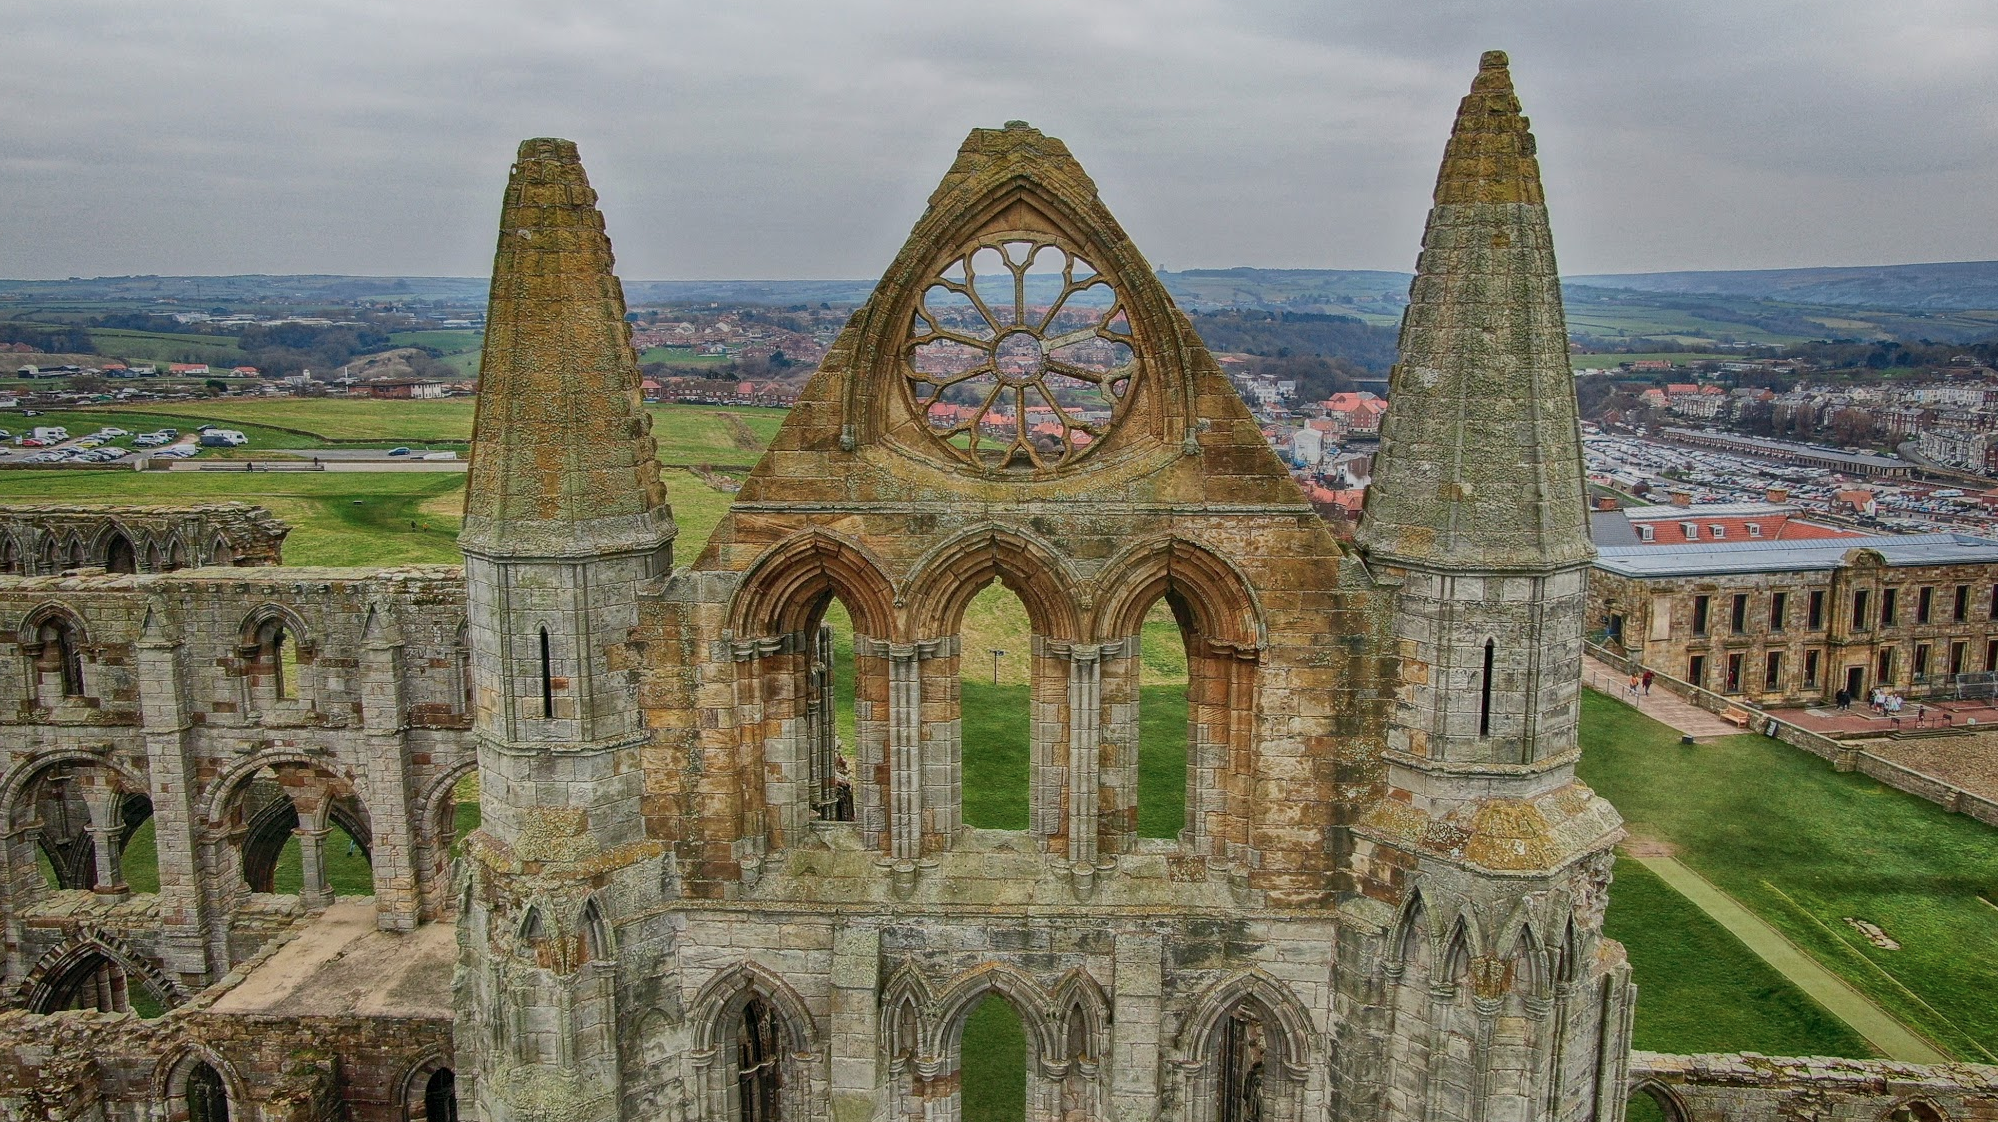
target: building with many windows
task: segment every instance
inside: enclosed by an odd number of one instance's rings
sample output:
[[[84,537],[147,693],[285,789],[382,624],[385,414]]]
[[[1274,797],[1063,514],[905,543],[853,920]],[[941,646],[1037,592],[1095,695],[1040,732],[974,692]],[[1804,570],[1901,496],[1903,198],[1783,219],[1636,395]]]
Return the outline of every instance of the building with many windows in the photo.
[[[1954,696],[1972,682],[1966,676],[1998,671],[1998,540],[1946,533],[1895,537],[1725,540],[1671,545],[1602,546],[1589,582],[1591,632],[1649,669],[1758,704],[1797,704],[1830,700],[1840,688],[1862,696],[1878,685],[1909,696]]]

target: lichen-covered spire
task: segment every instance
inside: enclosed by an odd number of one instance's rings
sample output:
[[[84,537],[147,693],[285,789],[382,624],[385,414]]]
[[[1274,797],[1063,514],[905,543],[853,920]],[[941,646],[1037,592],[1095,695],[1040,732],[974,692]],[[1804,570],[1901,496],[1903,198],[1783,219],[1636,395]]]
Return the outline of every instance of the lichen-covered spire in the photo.
[[[461,547],[485,555],[567,557],[656,547],[673,535],[673,524],[642,397],[640,376],[604,222],[572,141],[544,138],[522,142],[506,190],[492,278]]]
[[[1579,563],[1590,557],[1578,421],[1556,266],[1532,135],[1514,92],[1504,52],[1486,52],[1469,95],[1463,99],[1445,152],[1400,338],[1400,353],[1358,539],[1370,554],[1386,561],[1455,568],[1541,569]]]

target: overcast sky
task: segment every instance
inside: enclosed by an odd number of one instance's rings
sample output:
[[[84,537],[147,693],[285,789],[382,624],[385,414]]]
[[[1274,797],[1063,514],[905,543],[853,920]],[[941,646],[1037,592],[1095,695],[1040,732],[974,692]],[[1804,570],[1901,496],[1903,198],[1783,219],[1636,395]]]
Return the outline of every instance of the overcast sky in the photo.
[[[279,4],[258,0],[0,0],[8,63],[0,94],[0,277],[246,273],[485,274],[505,175],[518,139],[551,134],[579,142],[627,279],[872,278],[890,261],[968,129],[1021,117],[1069,143],[1139,246],[1156,265],[1410,269],[1448,124],[1485,48],[1506,49],[1538,137],[1560,259],[1566,273],[1998,259],[1998,5],[1989,0],[1507,0],[1311,0],[1002,2],[862,0],[699,1],[383,0]]]

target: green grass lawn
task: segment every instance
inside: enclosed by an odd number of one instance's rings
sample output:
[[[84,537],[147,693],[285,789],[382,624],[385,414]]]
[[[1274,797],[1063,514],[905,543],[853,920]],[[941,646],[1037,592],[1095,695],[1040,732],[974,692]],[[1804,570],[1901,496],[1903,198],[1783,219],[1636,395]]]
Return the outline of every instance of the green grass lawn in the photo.
[[[1636,1048],[1673,1053],[1756,1051],[1771,1055],[1873,1056],[1864,1039],[1789,983],[1718,924],[1641,865],[1627,859],[1618,861],[1605,931],[1626,945],[1639,994],[1633,1043]]]
[[[1817,758],[1759,736],[1735,736],[1707,745],[1681,746],[1676,733],[1609,698],[1590,692],[1584,696],[1582,777],[1620,809],[1633,836],[1673,845],[1677,856],[1912,1027],[1960,1058],[1990,1063],[1998,1046],[1998,976],[1998,911],[1978,897],[1998,890],[1998,840],[1990,828],[1858,775],[1837,773]],[[1620,928],[1634,941],[1633,957],[1661,953],[1645,944],[1673,934],[1642,920]],[[1845,921],[1848,916],[1877,924],[1902,945],[1900,950],[1878,950]]]
[[[995,994],[985,997],[967,1018],[961,1040],[961,1122],[1018,1122],[1025,1114],[1027,1038],[1019,1016],[1005,999]]]
[[[192,362],[231,367],[244,363],[246,359],[235,336],[217,336],[144,331],[136,329],[92,328],[89,335],[100,353],[131,363],[163,365],[174,362]]]

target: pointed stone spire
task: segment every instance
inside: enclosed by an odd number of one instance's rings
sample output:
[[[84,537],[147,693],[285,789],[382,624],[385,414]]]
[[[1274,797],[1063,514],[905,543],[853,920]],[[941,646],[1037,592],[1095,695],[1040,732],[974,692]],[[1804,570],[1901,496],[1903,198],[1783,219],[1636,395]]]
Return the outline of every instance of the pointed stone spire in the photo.
[[[1469,95],[1463,99],[1442,162],[1390,384],[1390,404],[1357,538],[1370,554],[1390,562],[1458,569],[1546,569],[1583,562],[1593,555],[1588,533],[1579,430],[1558,278],[1532,135],[1515,96],[1504,52],[1485,52]]]
[[[491,286],[461,547],[488,556],[570,557],[657,547],[674,533],[626,321],[625,306],[602,216],[572,141],[545,138],[523,141],[508,183]]]

